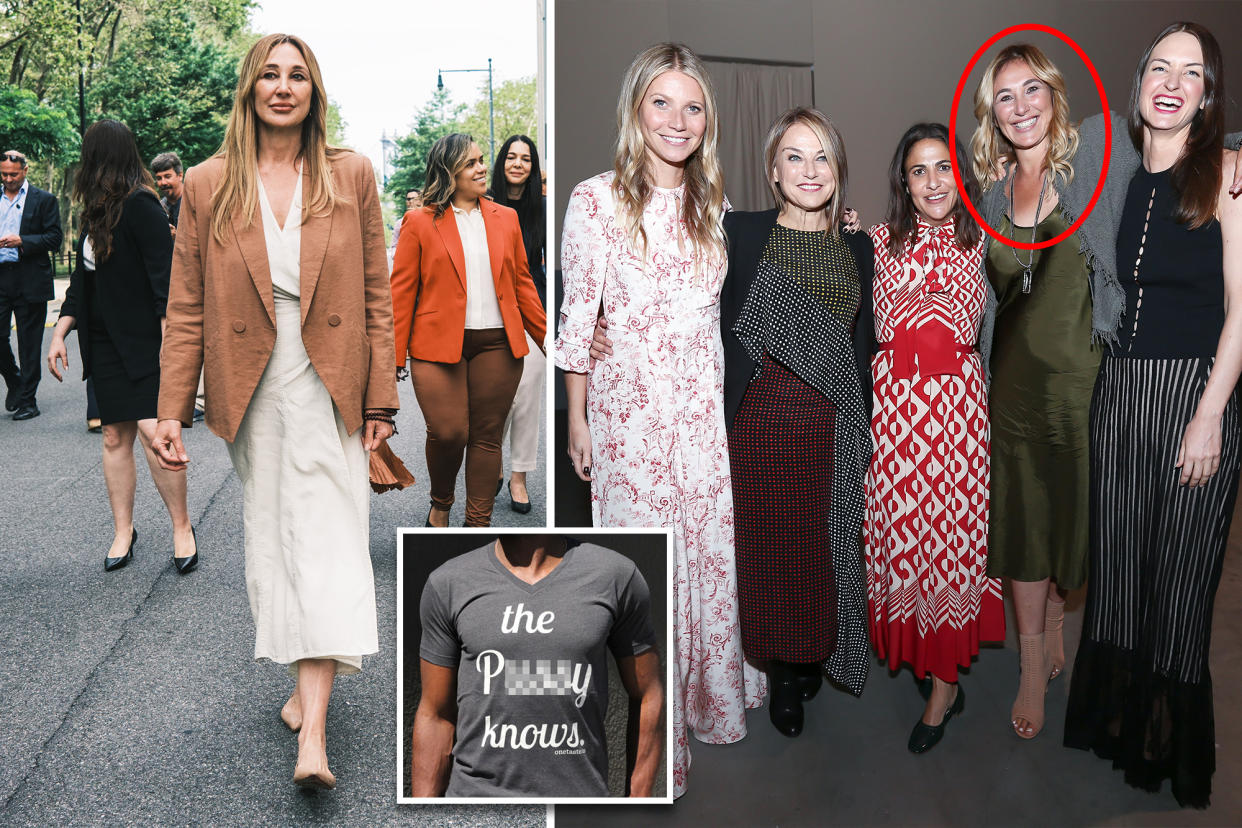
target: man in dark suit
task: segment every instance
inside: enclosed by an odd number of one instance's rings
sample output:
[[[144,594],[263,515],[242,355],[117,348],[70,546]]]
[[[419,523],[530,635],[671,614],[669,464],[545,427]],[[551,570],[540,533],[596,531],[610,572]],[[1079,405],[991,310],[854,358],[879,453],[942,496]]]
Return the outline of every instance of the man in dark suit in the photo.
[[[0,155],[0,180],[3,184],[3,195],[0,199],[0,327],[4,331],[3,346],[0,350],[0,372],[7,385],[5,410],[14,411],[13,420],[27,420],[39,416],[35,393],[41,376],[42,342],[48,303],[54,296],[52,263],[49,253],[59,248],[63,237],[56,198],[49,193],[28,184],[26,180],[27,160],[22,153],[10,150]],[[10,348],[8,330],[13,316],[16,320],[20,368]]]

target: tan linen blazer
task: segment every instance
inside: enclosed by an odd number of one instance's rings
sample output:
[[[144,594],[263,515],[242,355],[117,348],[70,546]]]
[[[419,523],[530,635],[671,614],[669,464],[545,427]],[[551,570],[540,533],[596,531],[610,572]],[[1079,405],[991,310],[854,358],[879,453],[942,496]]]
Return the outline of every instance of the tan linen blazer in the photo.
[[[204,373],[207,425],[211,431],[232,443],[274,347],[276,334],[273,295],[264,231],[259,212],[248,227],[241,216],[234,217],[227,243],[217,243],[210,230],[210,198],[225,173],[224,158],[214,157],[187,171],[171,271],[166,330],[162,350],[158,417],[191,424],[200,368]],[[382,216],[371,162],[361,155],[346,151],[330,159],[338,200],[330,216],[303,216],[300,257],[301,337],[311,362],[351,433],[362,425],[364,408],[399,408],[393,364],[393,319]],[[310,179],[303,178],[303,193],[310,193]]]

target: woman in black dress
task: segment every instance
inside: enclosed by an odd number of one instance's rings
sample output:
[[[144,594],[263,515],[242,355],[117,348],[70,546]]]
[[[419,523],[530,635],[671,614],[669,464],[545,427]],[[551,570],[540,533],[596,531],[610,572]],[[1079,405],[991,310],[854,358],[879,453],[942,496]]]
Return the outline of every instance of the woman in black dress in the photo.
[[[724,398],[734,499],[740,623],[744,651],[749,658],[767,661],[772,686],[770,717],[777,730],[796,737],[803,727],[803,704],[821,687],[821,670],[858,695],[868,672],[864,581],[859,543],[863,514],[863,479],[871,451],[869,428],[873,248],[866,234],[841,234],[847,171],[843,139],[830,121],[817,110],[796,107],[780,116],[768,131],[764,166],[778,208],[762,212],[725,214],[729,267],[721,297],[721,330],[726,359]]]
[[[103,432],[103,469],[114,519],[114,536],[105,561],[105,571],[117,570],[131,561],[137,536],[133,515],[136,474],[133,445],[139,431],[154,482],[168,510],[173,526],[173,561],[179,574],[190,572],[198,563],[197,548],[186,506],[186,473],[162,469],[150,447],[156,424],[160,356],[173,243],[167,219],[129,128],[116,120],[101,120],[86,130],[74,186],[74,199],[82,208],[82,230],[77,261],[47,355],[49,370],[61,381],[60,365],[69,366],[64,336],[76,327],[85,377],[93,378]]]
[[[1223,150],[1225,97],[1220,49],[1209,31],[1193,23],[1177,23],[1156,37],[1139,63],[1133,85],[1128,132],[1143,161],[1130,183],[1117,242],[1117,261],[1127,300],[1118,345],[1102,362],[1091,409],[1091,572],[1082,640],[1075,663],[1066,724],[1065,745],[1094,751],[1123,770],[1128,784],[1155,791],[1167,777],[1180,804],[1207,807],[1215,762],[1211,683],[1208,666],[1213,600],[1219,582],[1239,478],[1239,419],[1235,388],[1242,366],[1242,202],[1230,197],[1227,183],[1234,180],[1238,153]]]

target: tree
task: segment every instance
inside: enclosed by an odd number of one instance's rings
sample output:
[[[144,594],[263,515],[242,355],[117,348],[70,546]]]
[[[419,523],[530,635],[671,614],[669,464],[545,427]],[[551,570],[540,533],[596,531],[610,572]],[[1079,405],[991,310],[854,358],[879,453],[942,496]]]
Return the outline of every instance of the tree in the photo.
[[[0,85],[0,150],[15,149],[25,153],[32,161],[48,161],[60,164],[72,163],[77,157],[79,142],[74,126],[67,113],[40,103],[32,92],[7,85]]]
[[[415,119],[413,129],[408,135],[396,139],[397,154],[393,163],[394,173],[389,179],[386,190],[389,194],[399,213],[404,211],[404,195],[410,189],[423,189],[425,180],[427,156],[431,147],[439,138],[454,132],[462,131],[459,118],[466,105],[450,103],[447,89],[440,87],[418,113]]]
[[[326,117],[327,139],[328,144],[334,146],[346,146],[345,133],[348,123],[343,119],[336,101],[329,96]]]
[[[504,82],[494,88],[494,109],[495,147],[497,152],[502,144],[510,135],[523,134],[533,138],[537,135],[537,104],[535,80],[533,76]],[[480,97],[471,107],[462,121],[462,131],[471,134],[484,152],[488,155],[489,121],[489,105],[486,80],[480,87]],[[488,158],[489,168],[495,159]]]
[[[188,168],[213,154],[221,143],[237,80],[237,67],[221,48],[198,37],[196,25],[186,12],[150,17],[146,26],[125,38],[108,73],[94,84],[90,97],[100,115],[123,121],[134,132],[141,156],[148,161],[160,152],[175,150]]]

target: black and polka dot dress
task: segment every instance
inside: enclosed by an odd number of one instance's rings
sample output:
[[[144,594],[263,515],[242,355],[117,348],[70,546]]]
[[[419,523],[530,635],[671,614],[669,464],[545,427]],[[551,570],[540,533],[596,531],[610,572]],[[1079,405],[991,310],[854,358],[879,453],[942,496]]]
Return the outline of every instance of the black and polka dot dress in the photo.
[[[756,364],[728,433],[733,480],[740,623],[744,650],[749,657],[802,663],[825,662],[831,675],[861,688],[867,649],[864,588],[859,539],[863,515],[863,478],[871,446],[853,340],[861,295],[858,261],[844,239],[821,231],[801,231],[774,225],[733,330]]]

